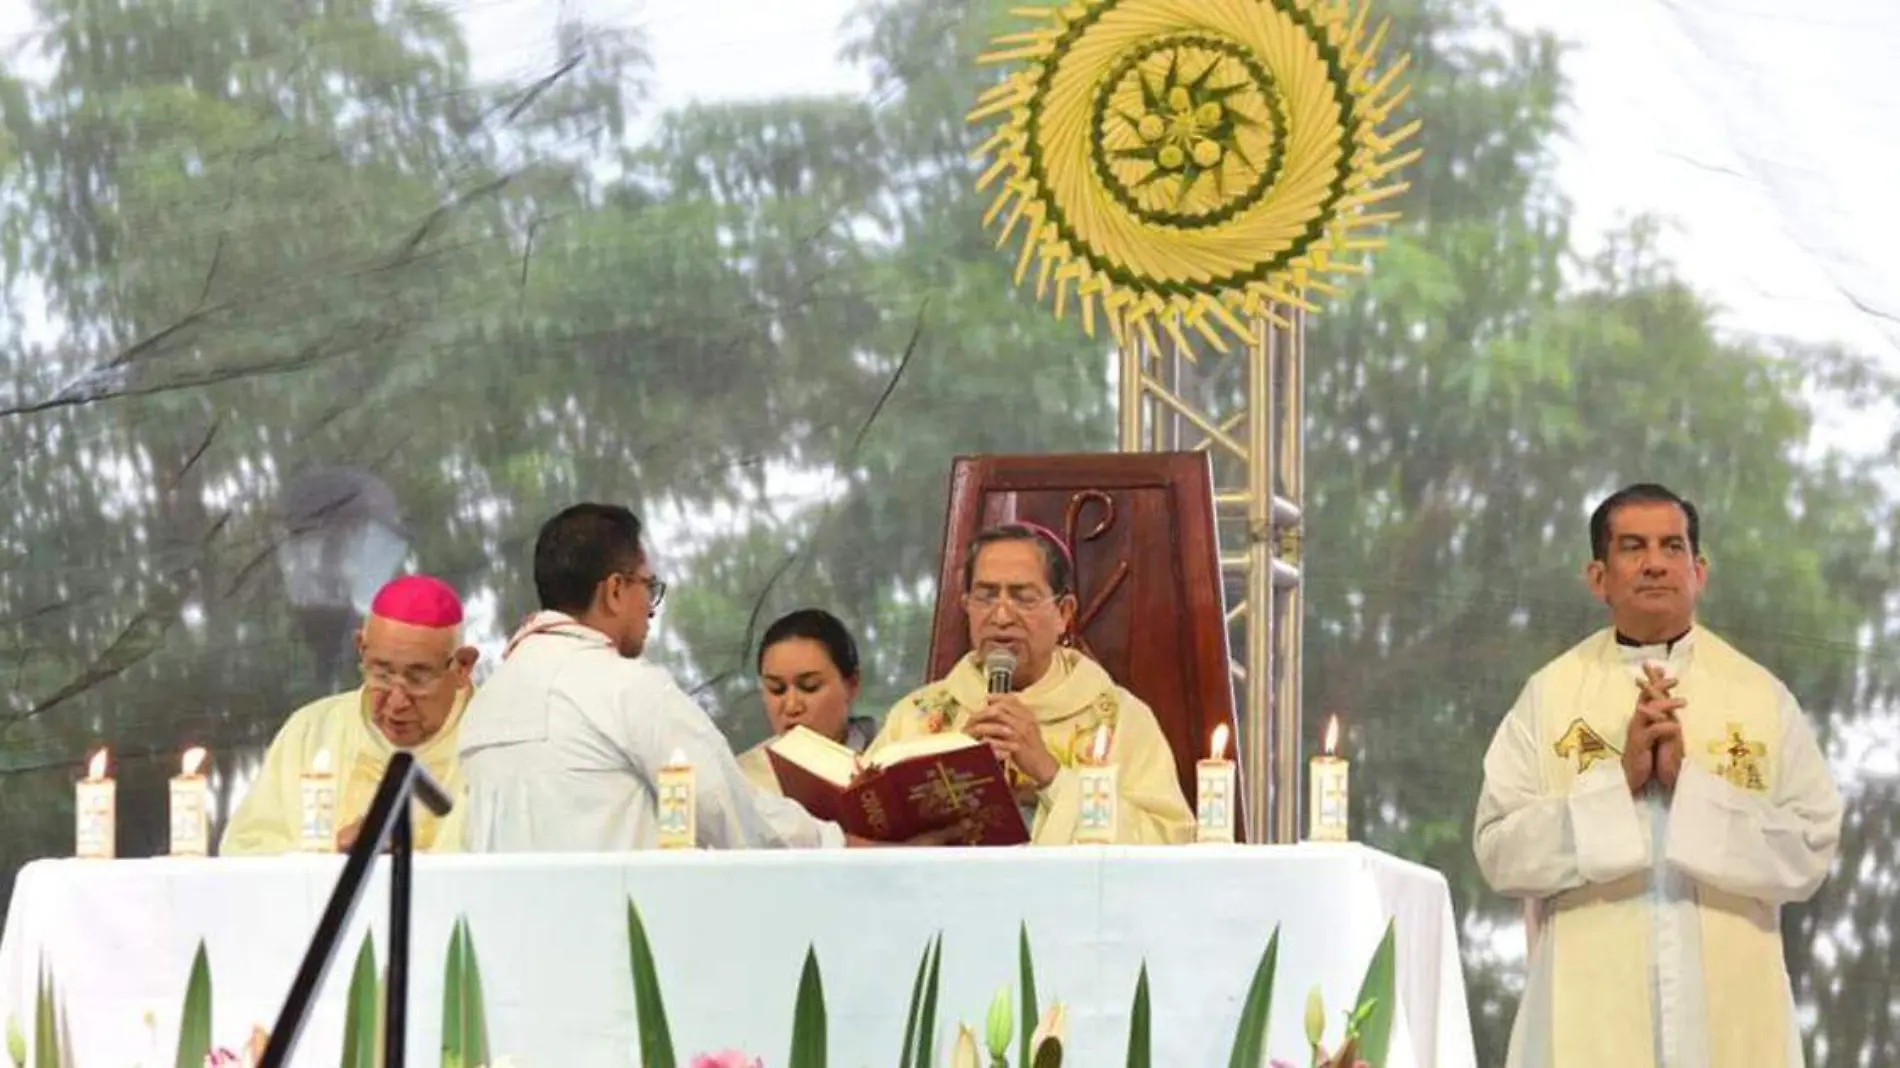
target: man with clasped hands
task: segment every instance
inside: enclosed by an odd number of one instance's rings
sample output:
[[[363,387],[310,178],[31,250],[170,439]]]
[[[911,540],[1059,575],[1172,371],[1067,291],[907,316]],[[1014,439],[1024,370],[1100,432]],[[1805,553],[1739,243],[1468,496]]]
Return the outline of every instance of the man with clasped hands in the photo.
[[[1695,620],[1694,606],[1708,576],[1694,505],[1659,484],[1629,485],[1603,502],[1590,519],[1589,586],[1608,608],[1611,624],[1537,671],[1499,727],[1484,760],[1484,785],[1476,816],[1475,853],[1493,889],[1525,900],[1531,943],[1529,975],[1510,1043],[1508,1068],[1797,1068],[1802,1058],[1780,935],[1779,907],[1809,898],[1824,879],[1838,843],[1842,804],[1811,730],[1794,698],[1779,680]]]

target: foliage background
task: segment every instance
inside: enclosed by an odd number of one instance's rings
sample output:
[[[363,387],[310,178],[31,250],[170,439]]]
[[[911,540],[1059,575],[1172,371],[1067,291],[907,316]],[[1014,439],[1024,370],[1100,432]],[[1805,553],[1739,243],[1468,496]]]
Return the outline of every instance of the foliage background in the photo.
[[[981,226],[962,115],[985,78],[969,60],[1001,22],[1002,0],[870,0],[851,20],[843,61],[867,73],[872,92],[652,107],[650,57],[639,32],[551,12],[558,62],[514,80],[478,79],[456,10],[420,0],[31,0],[30,35],[0,59],[0,485],[0,873],[71,848],[71,778],[96,739],[112,742],[122,785],[122,852],[162,850],[163,781],[184,744],[209,744],[227,807],[285,713],[349,679],[299,628],[273,559],[281,495],[301,473],[340,466],[376,475],[398,500],[411,561],[465,589],[494,639],[532,605],[526,551],[541,518],[577,498],[624,501],[655,522],[669,597],[659,650],[742,747],[764,732],[749,664],[757,632],[778,612],[815,602],[851,620],[867,653],[865,710],[881,709],[921,673],[950,456],[963,452],[1113,448],[1111,355],[1019,294]],[[1701,502],[1716,576],[1705,618],[1787,679],[1815,719],[1851,798],[1840,863],[1815,903],[1787,911],[1789,955],[1814,1064],[1900,1063],[1893,1022],[1899,781],[1858,756],[1894,730],[1895,449],[1842,452],[1819,433],[1841,419],[1886,419],[1894,382],[1874,353],[1721,329],[1721,310],[1660,253],[1659,219],[1630,220],[1588,254],[1554,174],[1568,91],[1564,54],[1552,37],[1511,27],[1487,0],[1386,0],[1394,48],[1411,52],[1425,157],[1376,273],[1311,324],[1308,392],[1308,708],[1347,711],[1361,768],[1354,817],[1368,841],[1447,872],[1463,925],[1481,1063],[1499,1063],[1520,976],[1513,910],[1482,887],[1468,848],[1479,753],[1524,676],[1600,619],[1576,580],[1588,508],[1622,481],[1659,478]]]

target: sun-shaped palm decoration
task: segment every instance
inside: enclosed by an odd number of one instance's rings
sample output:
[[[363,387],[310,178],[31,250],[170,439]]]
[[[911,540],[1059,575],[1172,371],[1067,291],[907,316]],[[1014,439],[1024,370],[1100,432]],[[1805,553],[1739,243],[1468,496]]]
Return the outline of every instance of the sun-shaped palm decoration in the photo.
[[[1100,135],[1091,143],[1092,163],[1104,188],[1134,216],[1167,225],[1191,227],[1216,223],[1230,205],[1255,198],[1271,186],[1282,164],[1285,111],[1276,82],[1238,50],[1193,37],[1167,37],[1136,48],[1106,75],[1099,93]]]
[[[1001,83],[984,93],[969,121],[1005,120],[977,153],[993,160],[978,182],[979,191],[1002,182],[984,223],[1002,218],[999,246],[1023,231],[1016,272],[1020,282],[1036,262],[1038,300],[1051,297],[1059,318],[1072,296],[1080,301],[1084,327],[1093,336],[1097,314],[1105,315],[1118,342],[1155,341],[1157,324],[1190,351],[1188,329],[1224,350],[1224,336],[1246,337],[1250,318],[1275,317],[1284,306],[1312,309],[1308,291],[1334,295],[1336,276],[1365,270],[1364,255],[1383,243],[1367,231],[1397,219],[1396,212],[1372,210],[1407,187],[1388,178],[1418,155],[1395,151],[1418,130],[1416,120],[1389,134],[1380,130],[1407,94],[1397,83],[1407,61],[1374,72],[1385,26],[1367,34],[1368,11],[1360,0],[1074,0],[1059,6],[1016,10],[1035,27],[1000,37],[980,62],[1016,64]]]

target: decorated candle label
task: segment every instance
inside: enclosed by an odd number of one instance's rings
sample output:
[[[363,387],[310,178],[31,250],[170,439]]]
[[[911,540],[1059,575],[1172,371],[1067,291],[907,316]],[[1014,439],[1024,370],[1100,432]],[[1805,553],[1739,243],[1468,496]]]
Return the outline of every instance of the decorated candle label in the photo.
[[[1235,841],[1233,810],[1233,797],[1236,779],[1236,769],[1232,762],[1220,760],[1201,761],[1197,767],[1197,837],[1200,841],[1231,842]]]
[[[327,775],[306,775],[302,781],[301,826],[300,835],[303,849],[307,851],[324,852],[333,851],[335,844],[335,821],[334,814],[336,787],[334,777]]]
[[[111,779],[83,780],[77,784],[77,796],[76,855],[83,858],[112,859],[115,851],[116,825],[116,783]]]
[[[1109,843],[1115,840],[1117,825],[1117,795],[1116,768],[1112,767],[1085,767],[1077,769],[1081,797],[1077,841],[1088,843]]]
[[[683,753],[676,752],[659,774],[657,788],[657,811],[660,848],[665,849],[689,849],[695,846],[696,806],[694,770],[686,761]]]

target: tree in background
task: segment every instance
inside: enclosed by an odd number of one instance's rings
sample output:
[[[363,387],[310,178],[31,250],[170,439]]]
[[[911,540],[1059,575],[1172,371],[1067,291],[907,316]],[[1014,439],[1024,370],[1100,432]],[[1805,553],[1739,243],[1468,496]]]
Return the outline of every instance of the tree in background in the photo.
[[[659,570],[673,580],[662,649],[742,745],[763,733],[750,662],[763,623],[798,604],[823,603],[856,624],[867,653],[867,710],[914,684],[922,670],[951,456],[957,453],[1112,448],[1111,354],[1017,292],[981,224],[964,114],[988,75],[970,61],[1002,23],[1004,0],[887,0],[857,15],[847,56],[872,74],[872,97],[697,105],[655,118],[655,137],[630,149],[623,134],[644,100],[639,42],[573,23],[553,27],[554,63],[522,85],[477,85],[448,9],[419,3],[36,0],[52,73],[0,72],[0,248],[8,265],[7,322],[58,339],[0,341],[0,451],[15,458],[0,536],[15,563],[0,570],[0,660],[9,674],[0,746],[0,868],[70,848],[70,768],[102,737],[121,755],[128,853],[162,848],[162,781],[183,744],[253,752],[320,683],[292,634],[272,564],[272,506],[297,471],[344,464],[376,471],[402,501],[414,561],[493,607],[504,629],[532,606],[526,552],[541,518],[578,498],[621,500],[660,524]],[[1497,949],[1513,912],[1481,886],[1468,847],[1480,752],[1525,676],[1601,619],[1578,583],[1588,507],[1621,481],[1661,478],[1704,504],[1715,577],[1706,618],[1785,677],[1837,745],[1891,695],[1894,504],[1868,463],[1809,448],[1819,414],[1875,399],[1893,384],[1846,354],[1725,337],[1636,225],[1593,262],[1579,263],[1550,163],[1564,97],[1559,50],[1548,38],[1511,31],[1479,0],[1390,0],[1394,48],[1411,51],[1425,157],[1376,272],[1311,323],[1308,368],[1308,711],[1344,713],[1363,769],[1356,816],[1371,842],[1445,871],[1463,920],[1482,1063],[1500,1062],[1515,987]],[[1900,1060],[1887,1012],[1891,980],[1893,784],[1867,783],[1851,811],[1838,877],[1811,909],[1790,910],[1790,958],[1802,998],[1822,1011],[1810,1050],[1838,1063]]]
[[[521,257],[538,223],[588,204],[589,176],[562,148],[617,139],[642,60],[634,43],[597,33],[554,83],[492,89],[472,85],[457,21],[438,6],[343,0],[319,4],[37,2],[36,63],[0,90],[11,170],[0,173],[10,318],[54,340],[5,339],[0,451],[15,459],[0,536],[17,562],[0,573],[0,658],[9,673],[0,724],[9,826],[0,866],[69,848],[67,769],[92,744],[111,744],[127,791],[126,843],[162,844],[162,804],[148,805],[184,744],[208,743],[230,776],[238,753],[266,742],[286,713],[325,686],[294,640],[272,562],[277,494],[301,470],[345,464],[380,472],[398,490],[418,559],[464,582],[517,530],[487,503],[534,474],[526,447],[493,456],[499,475],[482,470],[469,449],[478,432],[502,423],[521,432],[571,397],[596,398],[568,377],[554,403],[528,389],[500,390],[494,361],[536,311],[522,300]],[[604,455],[589,471],[621,469]]]

